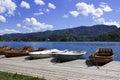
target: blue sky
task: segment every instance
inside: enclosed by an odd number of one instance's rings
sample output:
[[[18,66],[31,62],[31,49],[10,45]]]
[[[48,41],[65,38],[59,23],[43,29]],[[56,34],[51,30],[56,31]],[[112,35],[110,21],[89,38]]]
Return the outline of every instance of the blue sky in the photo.
[[[120,27],[120,7],[119,5],[120,1],[118,0],[115,1],[111,0],[0,0],[0,35],[4,34],[17,33],[26,33],[43,31],[48,30],[55,30],[60,29],[71,28],[86,25],[84,26],[89,26],[99,24],[114,25],[118,25],[116,26]]]

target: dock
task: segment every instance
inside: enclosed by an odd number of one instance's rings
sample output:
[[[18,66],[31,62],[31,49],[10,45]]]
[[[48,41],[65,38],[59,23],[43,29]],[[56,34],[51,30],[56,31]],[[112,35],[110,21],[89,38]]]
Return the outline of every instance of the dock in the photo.
[[[29,60],[29,58],[28,56],[20,57],[5,58],[4,56],[0,56],[0,71],[15,73],[29,75],[34,76],[47,78],[45,79],[50,80],[120,80],[120,62],[118,61],[112,61],[107,64],[106,64],[103,66],[96,66],[91,64],[89,60],[81,59],[71,61],[60,63],[55,63],[52,58],[39,59]]]

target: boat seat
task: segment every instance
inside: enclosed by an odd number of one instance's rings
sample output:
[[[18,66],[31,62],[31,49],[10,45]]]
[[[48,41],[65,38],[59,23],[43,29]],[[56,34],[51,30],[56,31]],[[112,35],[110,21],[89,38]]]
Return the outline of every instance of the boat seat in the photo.
[[[113,52],[111,48],[100,48],[96,53],[97,56],[109,56],[113,54]]]

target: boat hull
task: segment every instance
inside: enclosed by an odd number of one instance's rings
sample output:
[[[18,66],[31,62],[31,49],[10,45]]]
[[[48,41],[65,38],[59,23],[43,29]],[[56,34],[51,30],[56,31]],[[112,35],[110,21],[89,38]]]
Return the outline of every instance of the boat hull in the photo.
[[[0,50],[0,55],[4,55],[5,51],[6,50]]]
[[[70,55],[58,54],[54,54],[52,55],[56,60],[61,62],[74,60],[82,58],[83,55]]]
[[[101,66],[113,60],[113,55],[111,56],[98,56],[93,54],[89,57],[91,61],[94,65],[98,65]]]
[[[45,51],[41,51],[31,52],[29,54],[30,58],[34,58],[32,59],[38,58],[36,59],[41,58],[47,58],[52,57],[52,55],[50,51],[51,50],[43,50]]]
[[[103,65],[113,60],[114,56],[112,49],[106,48],[100,48],[100,49],[95,52],[95,53],[90,55],[89,58],[94,65],[102,66]]]
[[[30,58],[34,59],[43,58],[49,58],[53,56],[50,54],[29,54]]]
[[[6,58],[11,57],[16,57],[23,56],[27,56],[28,54],[28,52],[22,51],[23,52],[19,51],[5,51],[5,57],[8,57]]]

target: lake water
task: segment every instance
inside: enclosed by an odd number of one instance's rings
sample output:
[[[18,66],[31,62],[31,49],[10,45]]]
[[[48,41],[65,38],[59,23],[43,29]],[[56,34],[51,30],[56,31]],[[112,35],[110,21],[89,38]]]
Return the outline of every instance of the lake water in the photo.
[[[112,48],[114,52],[115,56],[114,54],[114,60],[116,61],[120,61],[120,42],[0,42],[0,46],[2,46],[7,45],[11,47],[18,48],[25,46],[32,46],[34,48],[45,47],[49,49],[56,49],[65,50],[65,49],[72,50],[81,51],[85,51],[88,53],[84,56],[86,60],[87,58],[88,60],[88,58],[90,54],[95,52],[97,50],[95,49],[102,48]]]

